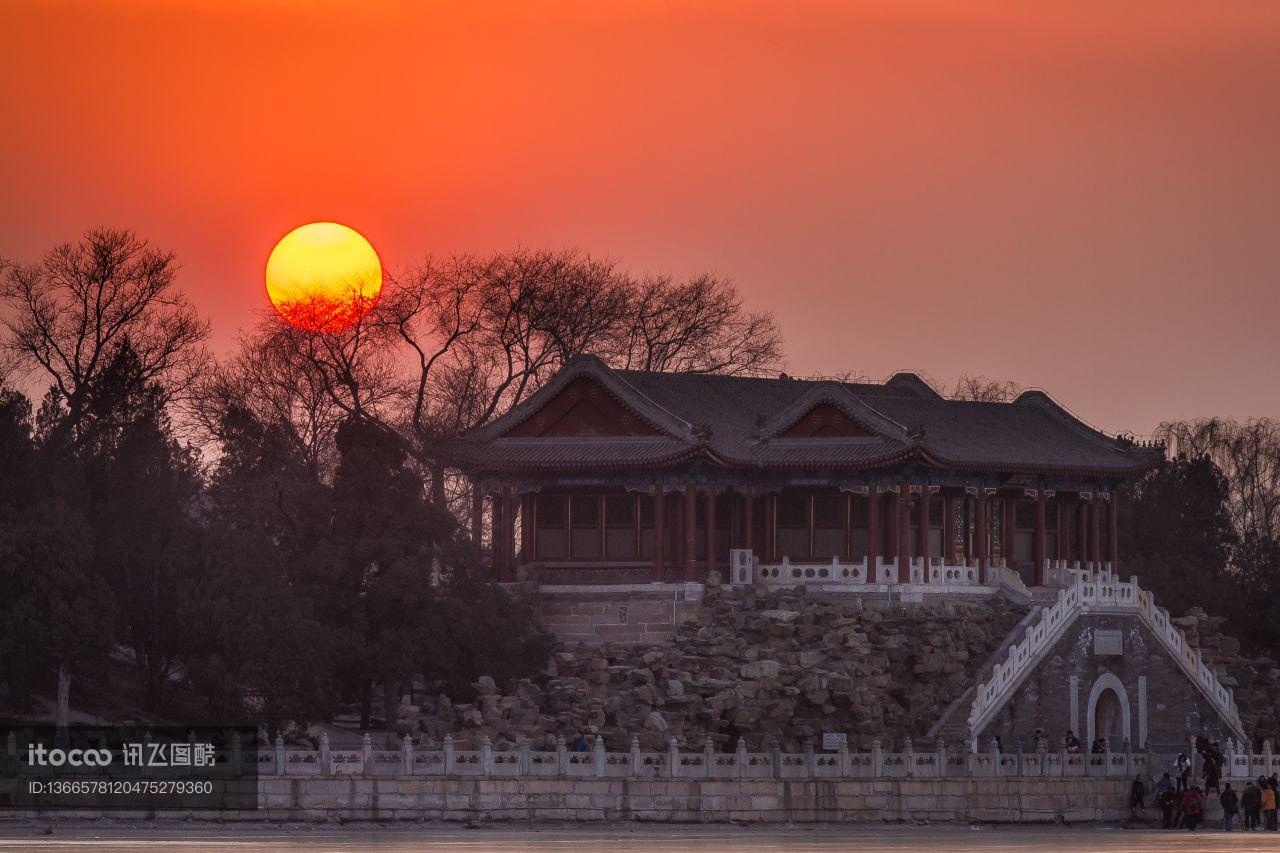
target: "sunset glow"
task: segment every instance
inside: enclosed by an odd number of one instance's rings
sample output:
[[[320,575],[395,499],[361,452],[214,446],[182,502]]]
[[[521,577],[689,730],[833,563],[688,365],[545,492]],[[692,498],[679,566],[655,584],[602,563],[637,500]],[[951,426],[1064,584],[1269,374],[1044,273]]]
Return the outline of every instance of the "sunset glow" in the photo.
[[[382,270],[379,257],[369,242],[355,230],[334,222],[317,222],[297,227],[277,243],[267,262],[265,276],[268,296],[279,315],[290,324],[308,331],[329,333],[341,331],[355,324],[375,304],[382,285]]]

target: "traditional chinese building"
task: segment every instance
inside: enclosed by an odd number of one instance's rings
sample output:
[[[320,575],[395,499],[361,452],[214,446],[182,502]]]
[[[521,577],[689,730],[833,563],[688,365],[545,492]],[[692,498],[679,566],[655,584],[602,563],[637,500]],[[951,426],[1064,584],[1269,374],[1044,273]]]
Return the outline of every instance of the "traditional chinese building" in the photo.
[[[1160,449],[1104,434],[1079,420],[1041,391],[1027,391],[1011,403],[946,400],[913,373],[899,373],[883,384],[612,370],[594,357],[576,358],[540,390],[500,419],[467,434],[446,448],[451,462],[476,482],[472,528],[492,530],[492,570],[500,581],[528,580],[547,585],[702,581],[711,569],[727,574],[731,550],[750,550],[757,560],[754,570],[782,581],[779,570],[807,582],[886,585],[984,585],[1003,567],[1016,570],[1027,586],[1059,583],[1067,570],[1117,567],[1116,489],[1159,459]]]
[[[1118,743],[1180,743],[1202,729],[1218,737],[1244,737],[1233,696],[1136,579],[1119,580],[1117,544],[1117,489],[1161,460],[1162,448],[1104,434],[1079,420],[1041,391],[1027,391],[1010,403],[945,400],[917,376],[901,372],[882,384],[613,370],[595,358],[579,358],[507,415],[449,445],[449,460],[475,481],[472,523],[477,550],[487,538],[494,577],[533,590],[545,626],[565,642],[670,642],[679,623],[697,619],[704,583],[712,573],[731,585],[802,586],[813,593],[865,594],[864,604],[923,601],[927,595],[1006,596],[1029,607],[1026,616],[977,672],[974,683],[934,722],[929,736],[982,749],[994,736],[1034,743],[1036,731],[1072,730]]]

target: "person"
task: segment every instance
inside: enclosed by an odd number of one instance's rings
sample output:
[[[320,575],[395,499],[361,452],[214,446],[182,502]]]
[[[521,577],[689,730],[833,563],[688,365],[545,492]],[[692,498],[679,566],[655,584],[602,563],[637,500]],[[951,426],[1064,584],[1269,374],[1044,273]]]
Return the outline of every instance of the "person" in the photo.
[[[1064,737],[1064,746],[1067,753],[1072,754],[1077,754],[1081,752],[1081,743],[1072,730],[1067,730]]]
[[[1139,816],[1139,811],[1144,810],[1145,806],[1146,787],[1140,774],[1134,778],[1134,780],[1131,786],[1129,801],[1130,815],[1131,819],[1137,820]]]
[[[1178,805],[1179,799],[1175,786],[1168,773],[1165,773],[1160,783],[1157,783],[1156,805],[1160,808],[1162,817],[1162,828],[1167,829],[1172,829],[1176,827],[1177,822],[1175,814]]]
[[[1096,755],[1105,753],[1105,740],[1101,738],[1095,738],[1091,745],[1090,753]]]
[[[1260,815],[1261,807],[1260,788],[1251,780],[1246,786],[1240,798],[1240,806],[1244,814],[1244,823],[1246,831],[1252,831],[1260,828]]]
[[[1179,753],[1178,757],[1175,763],[1175,777],[1177,781],[1177,790],[1180,795],[1184,793],[1187,789],[1191,770],[1191,762],[1185,753]]]
[[[1277,801],[1275,788],[1271,786],[1269,780],[1262,789],[1260,794],[1261,808],[1264,817],[1265,827],[1268,830],[1275,830]]]
[[[588,752],[590,747],[588,740],[584,734],[580,734],[574,745],[574,752]]]
[[[1232,831],[1234,818],[1239,810],[1239,799],[1237,794],[1228,781],[1218,797],[1223,810],[1223,829],[1228,832]]]
[[[1212,754],[1207,754],[1204,758],[1204,764],[1203,771],[1205,779],[1205,790],[1206,794],[1210,791],[1220,794],[1222,793],[1220,786],[1220,766]]]
[[[1183,824],[1188,831],[1196,831],[1204,811],[1204,798],[1197,785],[1193,786],[1183,794],[1180,810],[1183,816]]]

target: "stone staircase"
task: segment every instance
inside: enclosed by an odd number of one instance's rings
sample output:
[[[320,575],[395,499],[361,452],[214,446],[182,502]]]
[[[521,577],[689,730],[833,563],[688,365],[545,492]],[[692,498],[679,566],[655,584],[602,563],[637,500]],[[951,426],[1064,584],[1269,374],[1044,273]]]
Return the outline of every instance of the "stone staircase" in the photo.
[[[1022,640],[1030,626],[1036,621],[1042,608],[1056,600],[1058,590],[1039,587],[1030,590],[1031,607],[1021,620],[1011,629],[1002,642],[984,661],[977,671],[974,682],[947,707],[926,735],[926,743],[931,744],[940,739],[950,748],[957,748],[967,751],[970,747],[971,735],[969,731],[968,716],[973,703],[976,686],[989,679],[996,664],[1008,657],[1010,647]]]
[[[1071,584],[1059,589],[1046,589],[1056,594],[1056,600],[1051,606],[1037,605],[1033,613],[1040,615],[1024,631],[1023,639],[1009,644],[1007,658],[992,665],[989,679],[979,682],[972,694],[972,707],[965,727],[971,732],[982,731],[1018,688],[1023,678],[1034,669],[1068,628],[1082,615],[1122,613],[1136,617],[1150,632],[1220,717],[1237,742],[1247,742],[1231,690],[1220,682],[1215,671],[1204,662],[1200,651],[1191,646],[1163,608],[1157,607],[1151,593],[1141,588],[1136,577],[1121,582],[1108,569],[1097,573],[1075,572]],[[1027,595],[1033,601],[1040,589]]]

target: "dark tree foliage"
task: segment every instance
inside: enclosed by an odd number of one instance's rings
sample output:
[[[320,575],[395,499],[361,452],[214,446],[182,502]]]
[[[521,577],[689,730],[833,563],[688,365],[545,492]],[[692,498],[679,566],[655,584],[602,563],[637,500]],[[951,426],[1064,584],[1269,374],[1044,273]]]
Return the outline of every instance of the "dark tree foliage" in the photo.
[[[1275,654],[1280,650],[1280,540],[1271,535],[1250,533],[1245,535],[1236,547],[1233,563],[1239,567],[1239,583],[1243,605],[1233,617],[1233,625],[1241,625],[1247,637],[1258,647]]]
[[[500,686],[515,678],[525,677],[545,666],[552,649],[551,638],[537,625],[531,608],[472,572],[456,572],[443,590],[438,593],[432,611],[433,618],[424,626],[426,635],[419,664],[430,692],[441,692],[454,697],[470,695],[473,684],[480,675],[491,675]]]
[[[1121,565],[1127,574],[1138,576],[1145,587],[1151,589],[1160,603],[1176,615],[1196,606],[1227,615],[1237,612],[1240,604],[1239,586],[1229,567],[1234,540],[1227,504],[1227,483],[1213,462],[1204,456],[1192,457],[1180,456],[1162,464],[1132,485],[1120,506],[1118,524]]]
[[[77,507],[60,498],[51,487],[56,480],[32,435],[30,402],[18,392],[0,388],[0,694],[18,709],[30,709],[34,693],[57,691],[61,718],[65,714],[72,679],[95,666],[109,648],[115,606],[112,592],[93,571],[90,527]]]

